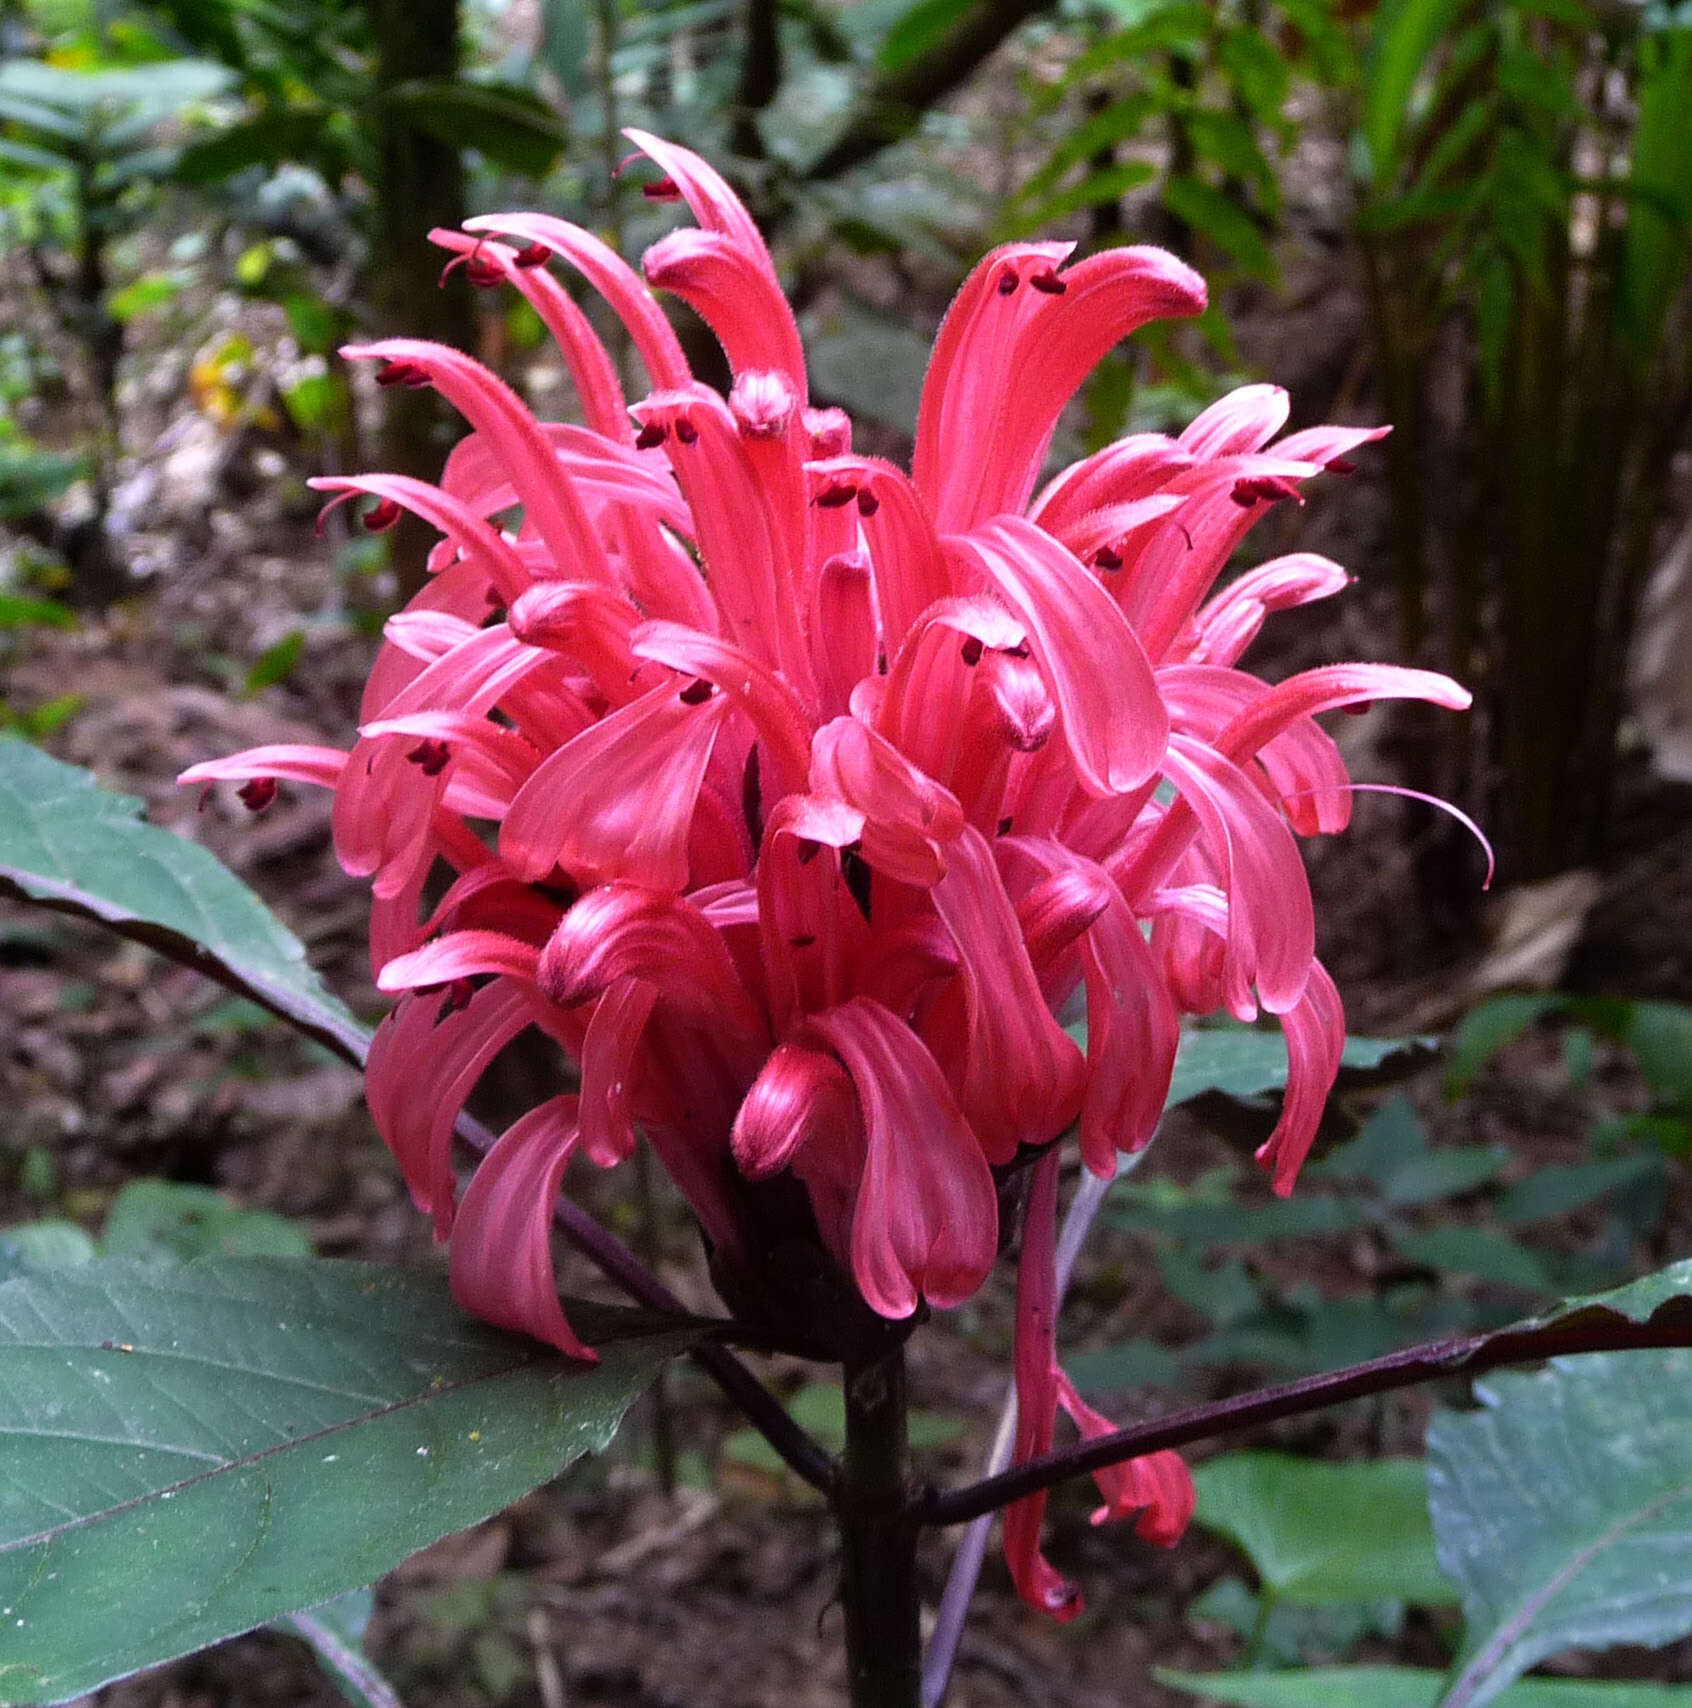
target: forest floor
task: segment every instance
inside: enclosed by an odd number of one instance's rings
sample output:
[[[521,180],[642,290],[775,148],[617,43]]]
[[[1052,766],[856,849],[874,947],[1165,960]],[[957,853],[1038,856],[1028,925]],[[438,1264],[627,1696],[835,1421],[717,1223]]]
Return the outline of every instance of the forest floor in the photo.
[[[664,1390],[679,1453],[675,1492],[660,1487],[649,1401],[614,1449],[492,1521],[420,1554],[381,1585],[367,1647],[412,1708],[599,1704],[637,1708],[832,1708],[844,1701],[834,1557],[816,1505],[736,1440],[734,1419],[704,1380],[684,1370]],[[48,745],[147,801],[152,817],[210,845],[285,917],[330,982],[362,1014],[381,1012],[362,947],[366,889],[332,861],[327,798],[296,789],[252,819],[221,789],[202,802],[171,779],[191,762],[263,741],[346,741],[373,642],[353,614],[372,594],[336,573],[291,451],[256,439],[235,451],[211,418],[193,411],[134,434],[133,552],[150,570],[133,595],[68,631],[19,634],[0,658],[7,701],[21,711],[73,690],[82,706]],[[0,1226],[51,1212],[98,1226],[116,1190],[135,1177],[200,1182],[297,1220],[322,1254],[392,1262],[440,1262],[364,1112],[358,1076],[188,973],[74,923],[4,909],[0,925]],[[1353,831],[1312,854],[1322,945],[1357,1031],[1389,1036],[1448,1031],[1498,971],[1485,920],[1534,934],[1543,978],[1620,996],[1692,1001],[1692,790],[1659,783],[1629,758],[1610,850],[1573,913],[1564,906],[1525,926],[1505,884],[1457,953],[1411,917],[1414,811],[1365,801]],[[965,1639],[951,1701],[965,1708],[1039,1703],[1071,1708],[1187,1701],[1151,1680],[1154,1665],[1201,1671],[1240,1663],[1248,1640],[1226,1620],[1191,1608],[1222,1577],[1250,1575],[1225,1542],[1198,1529],[1169,1554],[1086,1522],[1090,1490],[1067,1490],[1051,1503],[1050,1555],[1087,1593],[1086,1614],[1062,1628],[1024,1609],[991,1559]],[[1458,1103],[1444,1098],[1442,1063],[1424,1057],[1403,1087],[1437,1143],[1489,1143],[1509,1151],[1504,1183],[1589,1156],[1598,1123],[1644,1105],[1630,1061],[1605,1044],[1582,1072],[1550,1025],[1513,1044]],[[1390,601],[1370,567],[1383,561],[1384,497],[1368,466],[1350,483],[1327,482],[1305,512],[1276,517],[1259,556],[1296,545],[1327,551],[1364,574],[1350,598],[1295,615],[1250,663],[1271,677],[1309,661],[1390,655]],[[923,1473],[956,1480],[982,1461],[1009,1371],[1011,1293],[1002,1275],[969,1307],[916,1339],[916,1403],[942,1421]],[[337,1696],[297,1641],[262,1632],[104,1692],[112,1708],[326,1708]],[[1102,1228],[1084,1265],[1062,1339],[1079,1352],[1143,1335],[1177,1348],[1207,1332],[1206,1313],[1165,1286],[1153,1235]],[[1302,422],[1335,393],[1356,314],[1329,274],[1314,266],[1273,312],[1238,316],[1248,358],[1294,387]],[[1330,1457],[1418,1452],[1432,1397],[1413,1393],[1232,1440]],[[1312,1282],[1327,1299],[1371,1299],[1400,1278],[1392,1251],[1372,1234],[1301,1240],[1246,1255],[1264,1285]],[[1676,1164],[1650,1223],[1633,1227],[1627,1259],[1639,1271],[1692,1249],[1692,1188]],[[1362,1636],[1348,1658],[1440,1667],[1449,1657],[1455,1614],[1411,1610],[1395,1636]],[[1274,1373],[1243,1360],[1206,1369],[1193,1389],[1124,1386],[1105,1401],[1122,1420],[1241,1390]],[[1183,1183],[1239,1158],[1239,1141],[1183,1118],[1161,1140],[1151,1168]],[[711,1308],[703,1262],[676,1205],[662,1204],[656,1229],[664,1277],[688,1302]],[[494,1120],[540,1095],[553,1066],[533,1051],[503,1070],[483,1112]],[[1390,776],[1390,721],[1374,713],[1343,732],[1356,770]],[[1610,1225],[1592,1208],[1547,1225],[1551,1250],[1587,1251]],[[1609,1674],[1686,1677],[1685,1648],[1607,1657]],[[243,692],[253,662],[297,632],[302,652],[279,684]],[[1533,1296],[1475,1279],[1436,1277],[1433,1284],[1484,1304],[1532,1308]],[[762,1373],[787,1394],[820,1377],[793,1360],[769,1360]],[[922,1564],[936,1596],[948,1563],[949,1538],[931,1537]],[[592,1179],[593,1203],[627,1233],[629,1212]],[[588,1269],[565,1260],[565,1291],[604,1292]],[[1374,1090],[1338,1112],[1341,1131],[1380,1101]]]

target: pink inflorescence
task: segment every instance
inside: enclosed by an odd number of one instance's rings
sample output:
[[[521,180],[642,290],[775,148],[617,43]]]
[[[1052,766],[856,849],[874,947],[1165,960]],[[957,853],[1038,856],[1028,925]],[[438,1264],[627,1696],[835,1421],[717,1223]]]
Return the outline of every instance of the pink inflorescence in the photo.
[[[1312,714],[1396,695],[1462,708],[1470,697],[1446,677],[1377,665],[1317,668],[1270,687],[1235,666],[1269,612],[1331,595],[1350,578],[1329,560],[1297,552],[1211,589],[1255,520],[1384,430],[1323,426],[1280,438],[1288,402],[1278,387],[1248,385],[1203,412],[1179,438],[1134,434],[1038,483],[1059,413],[1106,350],[1148,320],[1202,311],[1203,281],[1164,251],[1123,247],[1068,265],[1069,244],[1011,243],[975,268],[940,329],[923,391],[912,473],[852,450],[847,416],[810,406],[800,335],[758,231],[722,178],[687,150],[631,132],[699,222],[652,245],[641,277],[590,233],[547,215],[500,214],[434,236],[476,283],[520,290],[559,342],[586,424],[541,423],[501,380],[458,351],[402,338],[353,349],[387,384],[435,386],[472,424],[437,484],[382,474],[317,481],[338,502],[368,494],[374,527],[409,509],[441,531],[428,584],[387,626],[353,750],[273,745],[193,768],[183,780],[310,781],[334,788],[334,844],[347,870],[373,879],[372,955],[381,987],[398,997],[369,1054],[369,1105],[419,1204],[452,1241],[452,1285],[468,1310],[589,1359],[559,1307],[549,1248],[551,1207],[571,1155],[613,1166],[644,1136],[698,1216],[727,1296],[755,1308],[799,1243],[884,1319],[966,1300],[999,1250],[999,1187],[1018,1163],[1034,1163],[1019,1294],[1020,1458],[1044,1450],[1060,1403],[1086,1433],[1105,1427],[1057,1370],[1051,1339],[1055,1140],[1074,1126],[1085,1166],[1102,1176],[1150,1137],[1165,1100],[1183,1013],[1280,1017],[1291,1069],[1283,1116],[1260,1153],[1278,1192],[1290,1190],[1338,1067],[1344,1024],[1334,985],[1314,956],[1312,902],[1293,835],[1342,829],[1352,801],[1344,762]],[[575,1065],[577,1090],[545,1101],[502,1134],[459,1199],[449,1153],[456,1116],[484,1068],[527,1027],[553,1037]],[[1138,1513],[1141,1535],[1172,1542],[1192,1507],[1181,1461],[1166,1453],[1104,1474],[1105,1515]],[[652,389],[630,410],[611,360],[549,263],[577,269],[626,324]],[[726,398],[695,381],[648,284],[688,302],[722,341],[735,378]],[[1007,1546],[1023,1594],[1060,1615],[1076,1603],[1038,1554],[1039,1496],[1010,1514]],[[424,885],[440,870],[451,882],[423,918]]]

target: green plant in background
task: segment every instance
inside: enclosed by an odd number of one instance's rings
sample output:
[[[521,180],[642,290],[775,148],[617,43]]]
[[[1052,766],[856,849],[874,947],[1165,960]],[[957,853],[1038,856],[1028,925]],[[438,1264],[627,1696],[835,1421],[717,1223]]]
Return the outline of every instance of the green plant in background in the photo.
[[[180,58],[79,70],[17,58],[0,65],[0,152],[18,188],[6,203],[9,246],[24,258],[57,323],[82,351],[94,421],[88,460],[93,512],[75,567],[77,596],[98,603],[122,590],[122,571],[106,539],[105,521],[120,442],[117,383],[124,342],[125,302],[111,275],[112,242],[150,217],[178,156],[161,130],[182,121],[229,88],[227,71],[204,61]]]
[[[1374,14],[1352,85],[1357,222],[1389,420],[1395,566],[1406,653],[1436,657],[1474,686],[1487,713],[1482,750],[1446,760],[1485,804],[1513,876],[1539,877],[1591,856],[1605,832],[1626,661],[1674,458],[1692,423],[1692,24],[1681,7],[1598,8],[1576,0],[1390,0]],[[1454,371],[1462,398],[1439,405],[1433,389]]]

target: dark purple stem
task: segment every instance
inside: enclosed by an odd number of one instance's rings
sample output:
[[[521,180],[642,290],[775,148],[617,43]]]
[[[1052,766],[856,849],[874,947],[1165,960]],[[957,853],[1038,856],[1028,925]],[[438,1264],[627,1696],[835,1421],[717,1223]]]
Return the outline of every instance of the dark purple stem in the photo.
[[[1630,1350],[1692,1344],[1692,1300],[1676,1298],[1641,1323],[1601,1307],[1574,1311],[1543,1326],[1525,1326],[1426,1344],[1363,1363],[1194,1408],[1043,1455],[1009,1471],[951,1491],[924,1490],[916,1497],[912,1513],[922,1525],[949,1525],[970,1521],[1027,1495],[1127,1459],[1294,1416],[1352,1399],[1455,1375],[1472,1376],[1500,1366],[1588,1352]]]

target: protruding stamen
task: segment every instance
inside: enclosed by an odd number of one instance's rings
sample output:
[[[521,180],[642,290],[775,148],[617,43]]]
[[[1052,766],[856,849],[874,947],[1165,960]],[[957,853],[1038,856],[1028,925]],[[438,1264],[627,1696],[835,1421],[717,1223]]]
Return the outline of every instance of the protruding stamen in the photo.
[[[550,247],[537,241],[528,244],[516,251],[513,257],[514,263],[519,268],[530,269],[546,265],[553,259],[553,252]]]
[[[1017,274],[1010,269],[1000,274],[996,288],[999,296],[1008,297],[1017,291],[1020,281]]]
[[[960,650],[962,661],[965,665],[972,668],[980,663],[984,650],[984,644],[977,636],[969,635],[964,638]]]
[[[642,186],[642,196],[649,201],[662,203],[681,201],[681,192],[675,181],[667,175]]]
[[[689,705],[697,705],[705,703],[711,698],[714,691],[712,684],[704,679],[697,679],[680,691],[678,697],[682,703]]]
[[[674,432],[676,440],[683,446],[691,446],[698,440],[698,431],[691,421],[684,416],[678,416],[674,424]]]
[[[1121,554],[1109,546],[1100,548],[1094,555],[1093,563],[1096,568],[1108,572],[1119,570],[1123,563]]]
[[[634,440],[635,448],[639,450],[653,449],[663,444],[668,436],[667,429],[654,421],[641,426]]]
[[[858,495],[858,488],[848,483],[834,482],[823,488],[815,495],[814,501],[819,508],[828,509],[842,508],[851,503]]]
[[[400,504],[392,498],[381,498],[364,513],[361,520],[364,530],[370,533],[381,533],[392,529],[400,520],[403,512]]]
[[[279,790],[278,781],[272,777],[258,777],[245,782],[237,791],[237,796],[250,811],[256,814],[265,811],[276,800]]]
[[[1347,476],[1355,473],[1358,465],[1352,460],[1342,457],[1336,457],[1329,460],[1324,466],[1326,471],[1339,475]]]
[[[1047,295],[1062,296],[1067,292],[1067,284],[1051,269],[1031,275],[1028,282],[1033,289]]]
[[[860,488],[857,493],[857,507],[860,514],[866,518],[874,515],[879,508],[879,501],[872,492],[864,488]]]
[[[429,385],[431,381],[427,370],[419,363],[407,360],[385,360],[376,375],[376,383],[385,388],[400,386],[413,389]]]

